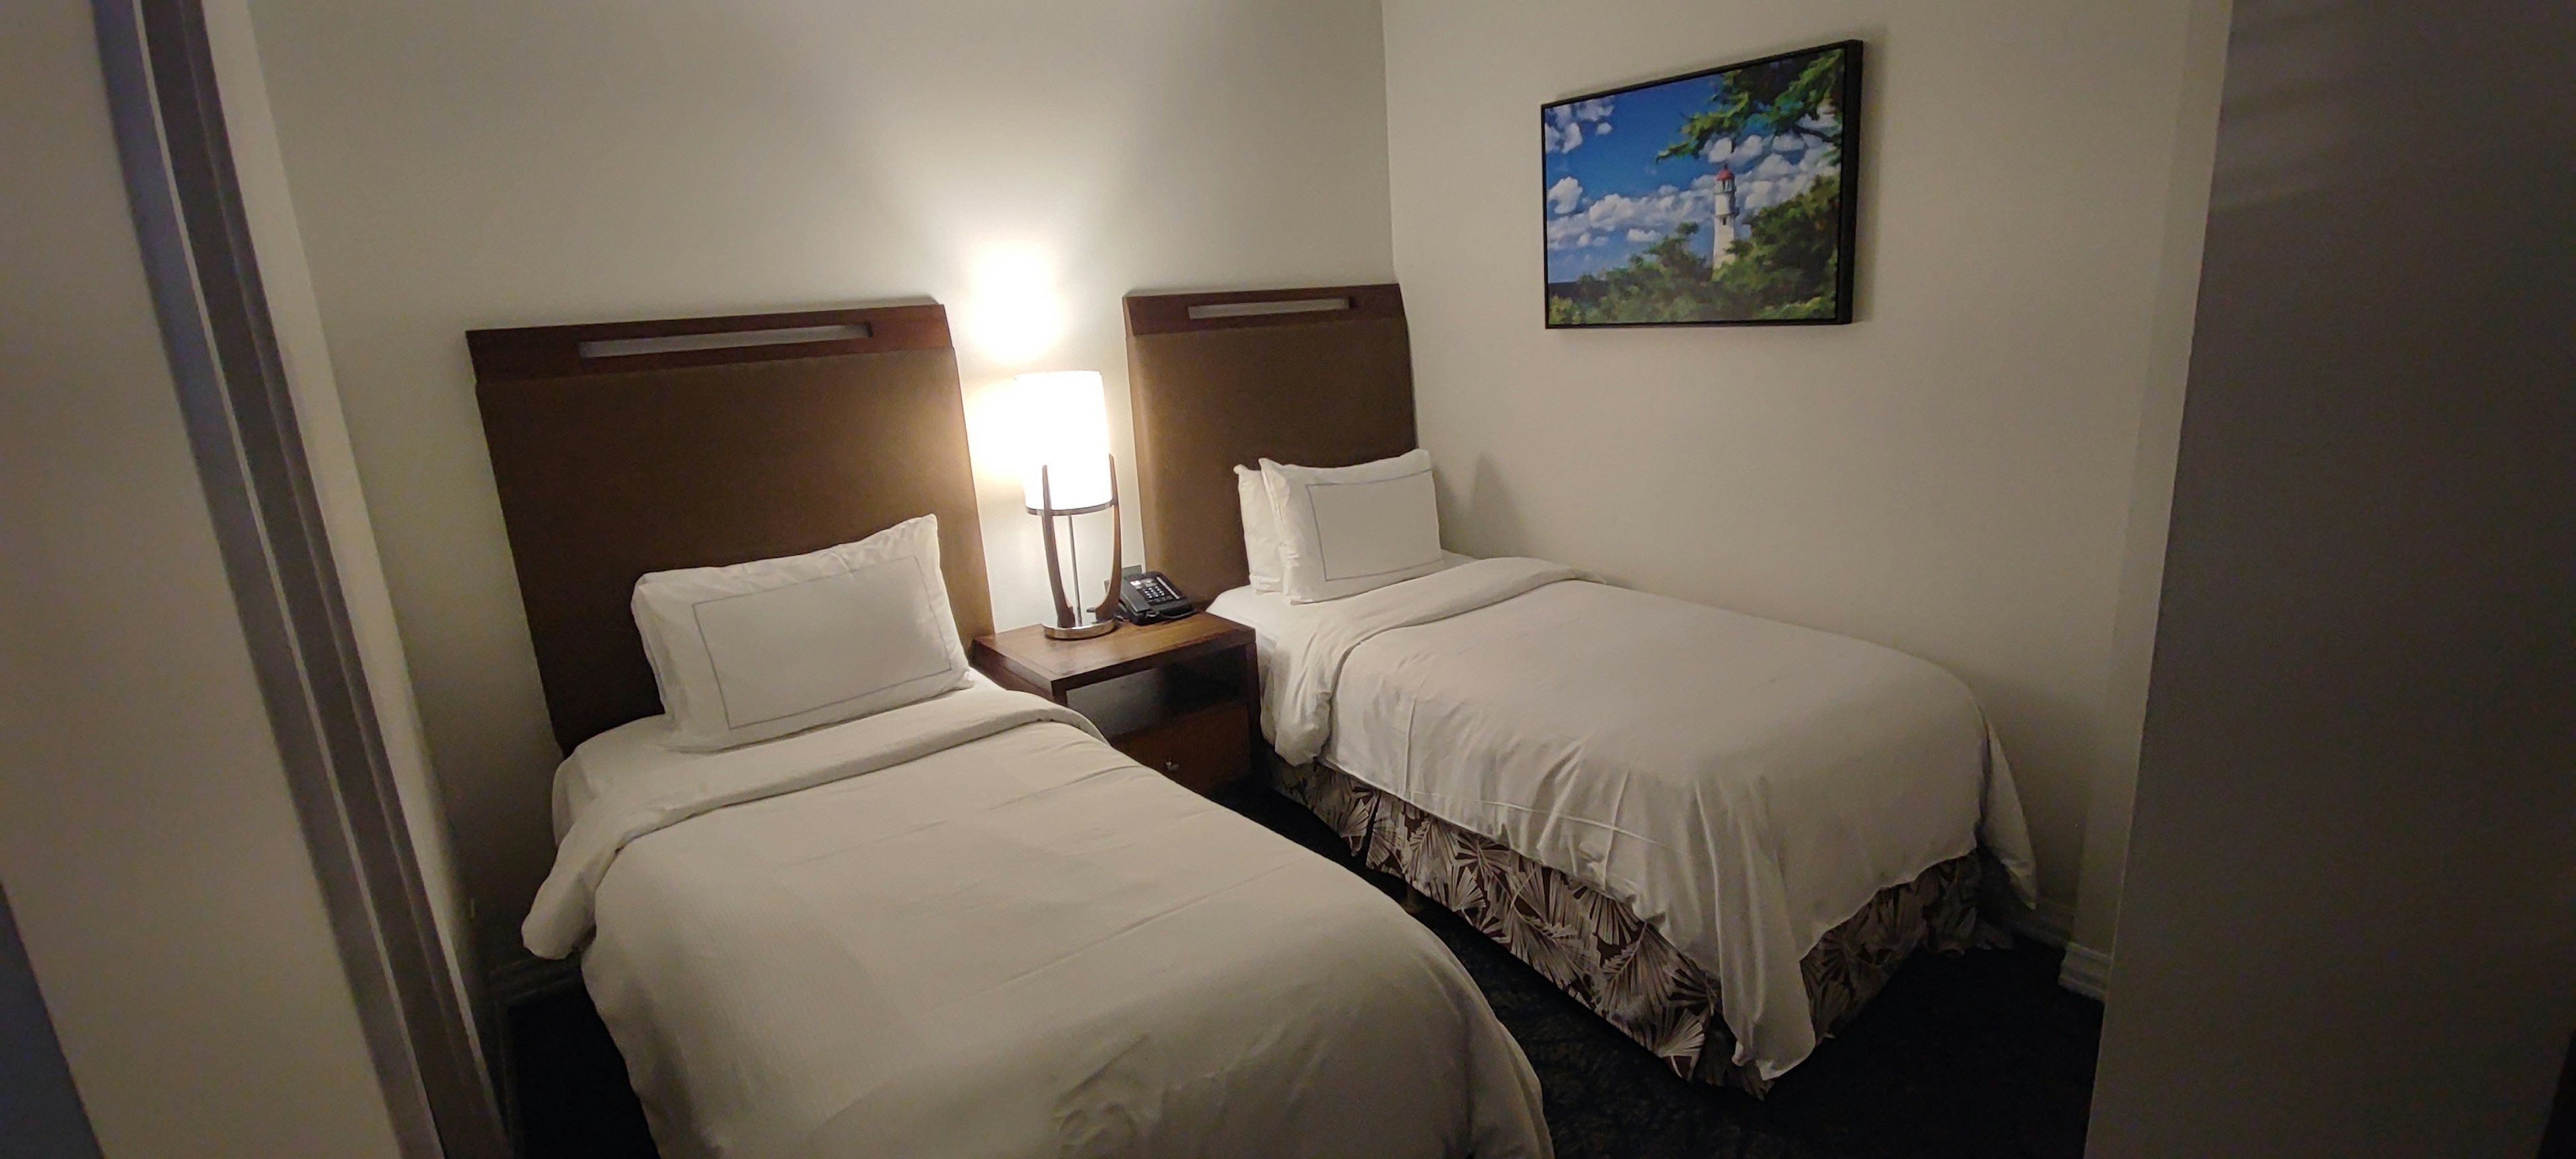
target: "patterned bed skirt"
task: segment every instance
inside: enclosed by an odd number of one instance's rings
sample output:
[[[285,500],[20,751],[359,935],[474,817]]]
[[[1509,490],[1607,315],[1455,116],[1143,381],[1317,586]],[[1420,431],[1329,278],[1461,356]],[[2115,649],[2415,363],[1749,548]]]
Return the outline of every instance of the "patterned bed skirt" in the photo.
[[[1430,900],[1456,913],[1685,1077],[1763,1095],[1770,1084],[1750,1069],[1732,1064],[1735,1042],[1722,1016],[1718,983],[1622,903],[1558,870],[1524,858],[1503,844],[1429,815],[1408,803],[1318,762],[1303,769],[1274,764],[1282,793],[1307,806],[1341,835],[1366,867],[1397,876]],[[1978,943],[1979,856],[1972,854],[1934,865],[1912,881],[1881,891],[1856,915],[1827,932],[1801,964],[1820,1040],[1846,1026],[1918,947],[1954,954]]]

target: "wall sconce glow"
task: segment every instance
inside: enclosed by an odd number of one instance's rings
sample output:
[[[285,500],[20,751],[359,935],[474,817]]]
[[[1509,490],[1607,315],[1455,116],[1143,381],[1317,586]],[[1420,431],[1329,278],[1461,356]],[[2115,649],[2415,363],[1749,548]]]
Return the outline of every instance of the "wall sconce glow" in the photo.
[[[1043,252],[1029,247],[999,247],[985,251],[971,263],[970,296],[960,315],[962,334],[979,355],[1002,365],[1023,365],[1043,357],[1058,345],[1068,326],[1068,310],[1057,287],[1054,267]]]
[[[1033,512],[1051,507],[1057,512],[1086,511],[1108,504],[1112,500],[1105,392],[1101,375],[1091,370],[1023,374],[1014,379],[1010,404],[1024,486],[1025,507]],[[1045,466],[1045,481],[1051,494],[1042,497],[1040,467]]]

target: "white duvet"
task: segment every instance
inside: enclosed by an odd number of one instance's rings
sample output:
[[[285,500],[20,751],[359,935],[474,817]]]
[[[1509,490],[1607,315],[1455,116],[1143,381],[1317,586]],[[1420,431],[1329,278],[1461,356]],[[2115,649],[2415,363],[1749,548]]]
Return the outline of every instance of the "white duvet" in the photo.
[[[1936,664],[1861,641],[1592,582],[1577,570],[1532,559],[1487,559],[1329,603],[1290,606],[1277,593],[1227,592],[1209,610],[1257,629],[1267,732],[1283,757],[1297,764],[1321,757],[1335,768],[1598,888],[1631,907],[1718,981],[1738,1063],[1774,1078],[1803,1061],[1817,1044],[1799,964],[1825,933],[1860,910],[1875,893],[1986,844],[2026,904],[2036,897],[2029,841],[2008,766],[1967,686]]]
[[[595,738],[566,767],[581,779],[557,864],[523,930],[533,951],[557,956],[589,938],[583,970],[666,1156],[1548,1156],[1537,1083],[1524,1058],[1446,948],[1386,898],[1346,871],[1126,760],[1069,711],[1021,694],[976,686],[872,717],[721,754],[675,754],[652,744],[649,720]]]

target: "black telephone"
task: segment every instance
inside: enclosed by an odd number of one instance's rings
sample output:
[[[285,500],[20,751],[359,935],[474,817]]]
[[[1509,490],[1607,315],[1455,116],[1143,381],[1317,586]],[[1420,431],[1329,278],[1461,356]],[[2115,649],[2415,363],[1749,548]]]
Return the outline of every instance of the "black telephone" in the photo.
[[[1185,596],[1160,572],[1132,569],[1120,578],[1119,617],[1132,623],[1145,624],[1181,619],[1196,613],[1196,605]]]

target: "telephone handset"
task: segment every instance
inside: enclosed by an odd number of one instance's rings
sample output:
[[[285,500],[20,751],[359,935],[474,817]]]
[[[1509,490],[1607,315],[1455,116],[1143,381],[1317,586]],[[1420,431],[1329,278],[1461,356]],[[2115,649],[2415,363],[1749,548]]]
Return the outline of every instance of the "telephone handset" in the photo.
[[[1176,620],[1194,614],[1197,609],[1194,603],[1180,592],[1163,574],[1157,571],[1135,571],[1121,577],[1119,595],[1119,617],[1132,623],[1145,624]]]

